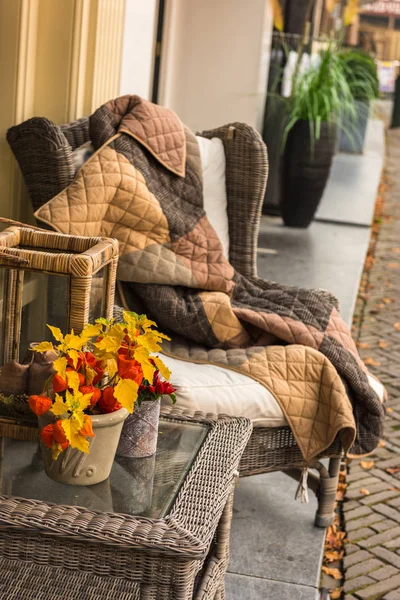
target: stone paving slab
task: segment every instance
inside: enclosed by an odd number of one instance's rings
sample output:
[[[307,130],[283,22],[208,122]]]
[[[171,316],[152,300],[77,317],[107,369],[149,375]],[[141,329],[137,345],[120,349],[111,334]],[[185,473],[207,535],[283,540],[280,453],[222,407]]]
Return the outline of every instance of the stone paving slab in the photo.
[[[346,555],[344,559],[346,600],[400,600],[400,169],[400,129],[388,132],[388,155],[386,169],[388,184],[385,192],[381,223],[369,269],[364,274],[362,281],[362,294],[357,303],[356,312],[358,320],[353,331],[358,341],[361,355],[367,362],[372,373],[385,382],[389,396],[388,413],[385,423],[384,444],[364,461],[373,462],[373,468],[366,470],[360,461],[351,460],[347,481],[346,500],[343,505],[343,512],[350,543],[346,548]]]

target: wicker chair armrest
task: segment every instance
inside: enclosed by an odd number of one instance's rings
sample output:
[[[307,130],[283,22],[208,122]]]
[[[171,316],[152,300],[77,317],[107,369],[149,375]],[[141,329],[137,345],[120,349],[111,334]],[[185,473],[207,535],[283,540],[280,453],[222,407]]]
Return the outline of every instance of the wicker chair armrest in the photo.
[[[75,174],[75,167],[73,162],[72,149],[66,138],[59,127],[47,119],[35,117],[10,128],[7,132],[7,139],[21,169],[23,177],[29,193],[34,211],[65,188],[73,181]]]
[[[217,137],[221,139],[224,145],[226,160],[226,187],[227,191],[230,247],[230,262],[241,273],[246,276],[257,276],[257,245],[262,206],[264,198],[268,174],[268,159],[266,146],[258,132],[250,126],[242,123],[233,123],[212,130],[204,131],[197,134],[207,138]]]

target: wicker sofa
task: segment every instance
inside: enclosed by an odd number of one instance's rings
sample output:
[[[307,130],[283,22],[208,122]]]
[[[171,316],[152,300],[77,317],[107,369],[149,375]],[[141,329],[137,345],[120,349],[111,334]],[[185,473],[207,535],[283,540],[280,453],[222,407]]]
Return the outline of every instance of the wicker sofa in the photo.
[[[268,172],[267,150],[258,133],[248,125],[235,123],[209,131],[200,132],[203,137],[212,138],[218,137],[222,140],[226,159],[226,183],[229,230],[229,258],[233,266],[245,276],[257,278],[257,244],[262,205]],[[35,210],[70,184],[74,177],[76,169],[72,152],[89,141],[89,126],[87,117],[60,127],[43,118],[34,118],[8,130],[7,138],[20,166]],[[273,427],[255,427],[240,464],[240,476],[247,476],[275,471],[283,471],[298,479],[305,463],[289,426]],[[342,453],[339,439],[311,465],[318,473],[310,472],[307,485],[315,491],[319,502],[314,524],[322,528],[332,524],[340,461]],[[324,458],[330,459],[327,467],[320,461]]]

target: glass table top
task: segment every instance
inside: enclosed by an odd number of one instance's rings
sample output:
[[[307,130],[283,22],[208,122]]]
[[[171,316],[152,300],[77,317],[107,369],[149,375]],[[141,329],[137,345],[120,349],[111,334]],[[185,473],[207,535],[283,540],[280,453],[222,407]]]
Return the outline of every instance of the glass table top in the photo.
[[[194,460],[208,432],[208,426],[200,423],[182,422],[160,419],[156,454],[148,458],[125,458],[116,456],[109,478],[102,483],[90,486],[77,486],[54,482],[45,473],[38,442],[16,440],[5,437],[1,438],[2,445],[0,463],[1,494],[43,501],[48,503],[78,506],[97,511],[122,513],[153,518],[161,518],[166,515],[178,493],[182,483]]]

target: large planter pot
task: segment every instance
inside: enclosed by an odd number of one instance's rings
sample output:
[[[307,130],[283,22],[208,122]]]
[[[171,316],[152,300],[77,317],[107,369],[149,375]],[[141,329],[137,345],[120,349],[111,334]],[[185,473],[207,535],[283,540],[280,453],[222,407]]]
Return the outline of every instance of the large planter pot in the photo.
[[[309,226],[312,221],[321,199],[328,179],[335,150],[336,132],[336,126],[323,122],[321,125],[320,138],[314,142],[314,149],[312,148],[309,125],[309,121],[298,121],[289,133],[285,149],[282,189],[281,214],[285,225],[290,227],[305,228]]]
[[[142,458],[151,456],[156,452],[158,433],[158,428],[160,409],[160,399],[153,401],[142,401],[139,407],[135,407],[133,414],[129,415],[124,424],[121,435],[117,451],[117,455],[125,457],[138,458]]]
[[[276,215],[280,213],[279,208],[281,202],[282,186],[282,176],[283,160],[282,151],[284,130],[287,119],[287,106],[286,99],[276,95],[272,95],[267,98],[264,121],[263,134],[263,139],[268,149],[268,161],[269,165],[267,185],[263,206],[263,213]]]
[[[53,460],[51,450],[40,441],[46,474],[52,479],[59,482],[75,485],[94,485],[107,479],[111,471],[123,424],[129,413],[124,407],[117,411],[107,414],[93,415],[92,420],[95,437],[89,439],[89,455],[70,447],[61,453],[57,460]],[[54,416],[50,411],[39,417],[39,428],[41,429],[55,420]]]
[[[367,101],[355,100],[356,115],[354,119],[347,114],[342,117],[342,128],[339,134],[340,138],[339,145],[339,151],[347,153],[355,153],[360,154],[363,152],[367,127],[368,123],[370,103]]]

